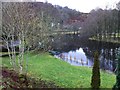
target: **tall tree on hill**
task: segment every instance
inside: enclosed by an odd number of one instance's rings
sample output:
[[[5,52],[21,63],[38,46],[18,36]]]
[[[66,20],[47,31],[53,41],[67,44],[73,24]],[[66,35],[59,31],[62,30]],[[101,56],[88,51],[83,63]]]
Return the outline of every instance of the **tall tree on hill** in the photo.
[[[92,76],[91,83],[91,87],[94,89],[98,89],[100,86],[100,75],[99,62],[99,58],[98,60],[99,56],[99,55],[97,51],[94,53],[94,63],[92,71]]]
[[[55,8],[53,7],[54,6],[48,3],[44,3],[40,2],[41,3],[33,3],[32,5],[32,2],[30,7],[34,9],[35,11],[35,15],[36,13],[37,20],[35,24],[36,24],[33,32],[30,33],[29,36],[33,35],[32,36],[30,40],[29,38],[29,43],[32,47],[32,49],[36,49],[36,50],[40,49],[38,50],[44,49],[45,51],[49,50],[49,49],[51,46],[52,41],[51,43],[52,38],[48,37],[51,36],[53,31],[58,28],[55,27],[59,21],[59,14]],[[32,43],[31,41],[32,39]]]
[[[118,39],[120,42],[120,3],[119,1],[117,5],[118,13]]]

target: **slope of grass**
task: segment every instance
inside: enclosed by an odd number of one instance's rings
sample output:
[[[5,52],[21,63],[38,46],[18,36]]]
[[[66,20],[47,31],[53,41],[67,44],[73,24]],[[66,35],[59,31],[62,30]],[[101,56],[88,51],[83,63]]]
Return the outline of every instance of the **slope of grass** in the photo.
[[[39,54],[33,54],[35,55],[31,54],[27,55],[25,56],[26,59],[26,56],[27,56],[28,62],[27,60],[28,64],[28,74],[32,77],[38,78],[42,78],[43,80],[47,80],[48,82],[51,81],[55,83],[57,83],[55,84],[61,87],[74,88],[90,88],[91,77],[92,69],[87,67],[77,66],[73,66],[69,64],[68,63],[61,60],[57,59],[52,56],[51,56],[47,53],[41,53]],[[114,86],[115,80],[115,75],[113,74],[108,73],[104,72],[101,71],[101,88],[112,88],[113,84]],[[2,65],[5,66],[9,67],[11,65],[8,62],[8,58],[2,58]]]

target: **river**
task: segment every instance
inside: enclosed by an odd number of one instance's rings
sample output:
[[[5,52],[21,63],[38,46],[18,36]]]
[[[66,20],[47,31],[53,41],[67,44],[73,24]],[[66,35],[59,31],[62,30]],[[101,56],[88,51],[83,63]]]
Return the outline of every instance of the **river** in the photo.
[[[94,54],[95,51],[98,51],[99,53],[100,68],[103,70],[107,70],[109,71],[116,72],[117,61],[117,57],[116,59],[118,49],[120,46],[119,44],[117,44],[102,42],[92,41],[85,38],[79,38],[81,37],[74,35],[76,36],[73,36],[67,35],[63,37],[58,40],[53,44],[54,50],[62,52],[58,55],[54,57],[56,57],[69,63],[72,65],[79,66],[84,66],[91,67],[93,66]]]

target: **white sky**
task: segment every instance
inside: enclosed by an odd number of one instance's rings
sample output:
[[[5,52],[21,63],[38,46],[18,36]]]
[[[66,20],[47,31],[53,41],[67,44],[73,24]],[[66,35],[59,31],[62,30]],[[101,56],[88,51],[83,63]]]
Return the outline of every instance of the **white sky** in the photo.
[[[39,1],[43,2],[48,1],[48,3],[52,3],[54,5],[59,5],[65,7],[63,6],[67,6],[72,9],[75,9],[81,12],[89,12],[93,9],[100,7],[100,8],[105,9],[106,7],[106,6],[114,8],[112,7],[115,7],[115,4],[120,1],[120,0],[37,0],[35,1]]]

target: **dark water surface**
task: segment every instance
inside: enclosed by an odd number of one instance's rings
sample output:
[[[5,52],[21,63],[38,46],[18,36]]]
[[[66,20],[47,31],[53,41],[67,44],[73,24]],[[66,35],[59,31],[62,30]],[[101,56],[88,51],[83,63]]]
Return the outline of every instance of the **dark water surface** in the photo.
[[[72,65],[79,66],[85,66],[92,67],[93,65],[93,60],[94,52],[97,50],[99,53],[100,68],[104,70],[108,70],[114,72],[116,71],[117,59],[117,57],[116,59],[118,49],[120,46],[119,44],[107,43],[103,42],[91,41],[87,39],[83,38],[81,38],[78,36],[67,36],[63,37],[56,42],[60,42],[60,44],[59,45],[55,44],[54,49],[54,50],[61,51],[62,53],[58,55],[54,56],[69,63]]]

